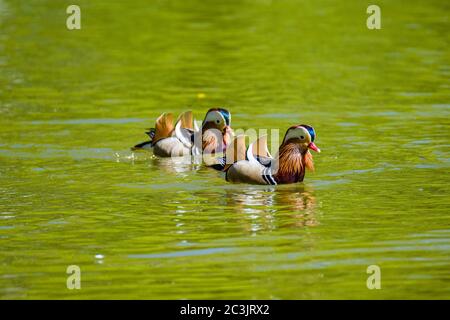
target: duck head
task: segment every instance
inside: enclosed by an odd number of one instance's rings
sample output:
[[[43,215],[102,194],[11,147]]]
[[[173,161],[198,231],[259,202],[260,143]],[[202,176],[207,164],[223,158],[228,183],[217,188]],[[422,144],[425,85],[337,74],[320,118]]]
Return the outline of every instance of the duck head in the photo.
[[[231,115],[229,111],[223,108],[211,108],[207,113],[202,123],[202,133],[204,136],[204,143],[206,139],[206,145],[210,144],[209,148],[216,150],[219,146],[219,149],[225,150],[227,145],[231,142],[231,139],[233,135],[233,132],[231,128]],[[209,129],[212,132],[220,132],[222,136],[222,139],[212,139],[211,135],[205,134]],[[203,148],[205,150],[205,142]],[[223,140],[220,142],[217,140]],[[217,144],[212,146],[211,144]]]
[[[316,135],[314,128],[312,126],[301,124],[302,125],[297,125],[290,127],[287,131],[283,140],[283,145],[293,143],[299,148],[301,153],[304,154],[310,149],[316,152],[320,153],[320,149],[316,146],[314,142]]]
[[[229,111],[225,109],[221,108],[212,108],[207,112],[202,124],[202,129],[207,130],[213,128],[218,130],[223,133],[230,129],[231,119],[231,115]]]
[[[315,145],[314,140],[316,136],[314,129],[308,125],[296,125],[289,128],[286,133],[283,142],[280,146],[278,156],[278,164],[274,177],[277,183],[293,183],[303,181],[306,167],[313,172],[314,166],[312,156],[309,150],[320,152],[320,149]]]

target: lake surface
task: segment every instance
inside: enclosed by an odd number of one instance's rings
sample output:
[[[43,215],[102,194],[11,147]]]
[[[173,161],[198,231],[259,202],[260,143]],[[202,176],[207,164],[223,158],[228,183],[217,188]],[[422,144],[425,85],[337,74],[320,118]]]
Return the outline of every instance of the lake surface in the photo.
[[[201,1],[80,1],[82,30],[66,30],[66,1],[0,1],[0,299],[91,299],[96,298],[153,299],[321,299],[340,298],[363,299],[425,298],[450,298],[450,160],[450,101],[449,6],[447,1],[377,1],[382,13],[382,30],[367,30],[367,1],[298,1],[242,0],[207,2]],[[280,136],[293,124],[307,123],[315,126],[320,154],[315,154],[316,173],[307,173],[304,183],[274,187],[230,184],[216,171],[177,159],[155,159],[151,153],[132,153],[129,147],[146,139],[144,132],[161,112],[192,110],[199,121],[212,106],[223,106],[231,110],[234,129],[279,129]],[[77,264],[81,270],[81,290],[66,289],[66,267]],[[381,290],[368,290],[366,268],[372,264],[381,268]]]

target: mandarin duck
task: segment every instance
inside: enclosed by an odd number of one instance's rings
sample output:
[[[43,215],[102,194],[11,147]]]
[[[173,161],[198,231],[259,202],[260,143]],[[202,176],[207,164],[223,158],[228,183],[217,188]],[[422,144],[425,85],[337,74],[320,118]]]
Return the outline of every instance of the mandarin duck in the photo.
[[[309,151],[310,149],[316,152],[320,152],[320,149],[316,146],[314,142],[316,135],[313,127],[306,125],[295,125],[288,129],[280,146],[276,157],[272,157],[267,148],[267,136],[263,136],[251,144],[246,148],[244,135],[237,136],[230,144],[225,153],[224,157],[218,158],[216,163],[211,167],[225,172],[226,181],[255,184],[263,184],[272,185],[294,183],[303,181],[306,169],[314,170],[312,155]]]
[[[162,157],[167,157],[191,155],[199,155],[203,152],[212,154],[224,151],[234,135],[230,126],[231,120],[231,116],[228,110],[221,108],[213,108],[207,111],[200,130],[193,119],[192,112],[188,111],[181,114],[174,125],[172,113],[164,113],[157,118],[154,128],[149,129],[146,133],[152,140],[138,144],[131,148],[133,151],[140,150],[148,150],[153,149],[154,155]]]

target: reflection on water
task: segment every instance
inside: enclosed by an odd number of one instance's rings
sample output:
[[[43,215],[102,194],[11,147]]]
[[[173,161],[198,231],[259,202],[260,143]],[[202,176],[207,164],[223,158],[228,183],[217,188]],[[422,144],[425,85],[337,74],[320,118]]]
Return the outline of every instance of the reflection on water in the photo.
[[[193,161],[192,157],[188,156],[183,157],[165,158],[156,158],[152,159],[152,166],[156,166],[164,171],[171,173],[178,173],[178,174],[182,173],[195,171],[200,169],[201,165]]]
[[[419,1],[389,1],[389,19],[380,33],[365,28],[365,10],[355,1],[242,1],[217,1],[212,5],[199,0],[135,1],[126,6],[120,1],[79,1],[85,18],[82,30],[67,32],[64,22],[65,8],[55,0],[0,1],[0,298],[219,299],[448,298],[450,261],[449,176],[449,55],[445,38],[448,28],[448,13],[441,0]],[[187,158],[157,159],[150,153],[131,153],[129,147],[142,140],[144,130],[163,112],[193,111],[197,119],[213,106],[224,106],[232,112],[232,127],[245,129],[278,129],[281,135],[293,124],[309,123],[314,126],[322,153],[315,157],[316,173],[307,173],[304,183],[272,187],[229,184],[221,174]],[[65,290],[66,268],[74,263],[82,267],[82,290]],[[374,263],[382,268],[382,290],[366,290],[366,267]]]
[[[241,216],[243,225],[245,230],[253,232],[272,230],[279,227],[291,227],[314,226],[319,223],[316,219],[315,206],[316,201],[311,187],[307,187],[303,184],[288,186],[244,186],[238,191],[235,189],[225,189],[226,206],[233,208],[236,212],[237,217]],[[281,224],[278,220],[289,221],[290,222]]]
[[[153,155],[151,151],[142,151],[140,152],[130,152],[115,153],[116,161],[119,162],[129,162],[132,164],[141,163],[143,162],[148,163],[149,167],[152,168],[156,167],[168,173],[182,173],[194,171],[199,170],[202,166],[201,159],[194,157],[189,156],[166,158],[160,158]]]

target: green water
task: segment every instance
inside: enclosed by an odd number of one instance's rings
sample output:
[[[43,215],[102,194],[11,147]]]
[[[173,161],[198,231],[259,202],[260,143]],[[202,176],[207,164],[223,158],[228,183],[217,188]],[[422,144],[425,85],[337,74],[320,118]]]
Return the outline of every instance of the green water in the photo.
[[[350,298],[355,299],[450,298],[450,240],[449,157],[450,71],[448,1],[376,1],[382,12],[382,30],[367,30],[366,23],[368,1],[233,0],[229,1],[76,1],[81,8],[82,30],[66,30],[66,7],[74,1],[22,1],[0,0],[0,299],[56,298],[223,299],[307,299]],[[132,154],[129,147],[145,139],[144,131],[161,112],[193,110],[198,120],[210,106],[226,106],[232,113],[233,128],[280,129],[280,136],[292,124],[307,123],[315,127],[321,154],[315,154],[316,173],[308,173],[304,183],[273,187],[228,184],[216,171],[177,160],[155,159],[149,154]],[[66,267],[77,264],[81,269],[81,290],[66,289]],[[381,268],[381,290],[366,289],[367,267],[374,264]]]

